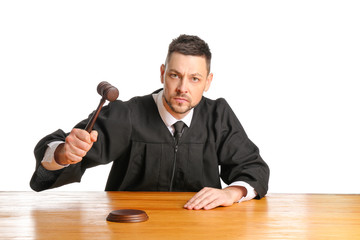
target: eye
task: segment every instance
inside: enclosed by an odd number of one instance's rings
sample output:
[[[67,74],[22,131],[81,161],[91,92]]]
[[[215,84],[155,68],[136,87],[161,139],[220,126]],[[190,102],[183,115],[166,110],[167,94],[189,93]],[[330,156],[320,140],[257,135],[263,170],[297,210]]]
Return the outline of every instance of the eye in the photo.
[[[194,82],[199,82],[201,80],[199,78],[195,77],[193,77],[192,80]]]
[[[169,77],[174,78],[179,78],[179,76],[177,74],[173,73],[169,75],[171,76]]]

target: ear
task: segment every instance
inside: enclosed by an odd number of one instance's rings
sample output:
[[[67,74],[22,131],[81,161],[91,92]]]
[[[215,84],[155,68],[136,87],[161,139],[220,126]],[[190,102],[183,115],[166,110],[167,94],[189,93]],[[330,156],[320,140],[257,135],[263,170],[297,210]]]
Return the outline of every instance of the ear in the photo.
[[[161,79],[161,83],[164,84],[164,78],[165,70],[165,66],[163,63],[160,68],[161,77],[160,75]]]
[[[210,73],[207,77],[205,86],[204,91],[207,92],[210,87],[213,77],[213,73]]]

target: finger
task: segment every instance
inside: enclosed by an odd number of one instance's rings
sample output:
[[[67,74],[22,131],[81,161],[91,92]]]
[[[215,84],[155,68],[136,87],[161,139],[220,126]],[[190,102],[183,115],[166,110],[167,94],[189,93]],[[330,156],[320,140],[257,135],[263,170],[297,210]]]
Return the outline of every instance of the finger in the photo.
[[[79,161],[78,157],[79,158],[81,158],[85,156],[87,152],[87,149],[85,150],[78,147],[70,143],[65,143],[64,149],[65,151],[65,155],[67,159],[75,160],[75,161]],[[74,156],[78,156],[75,159],[74,158]]]
[[[217,207],[222,205],[222,201],[219,199],[215,199],[215,200],[211,202],[204,206],[203,207],[204,210],[209,210]]]
[[[215,194],[211,194],[209,195],[205,198],[200,201],[196,204],[195,205],[193,208],[194,210],[198,210],[203,208],[212,202],[216,201],[217,199],[217,195]]]
[[[196,194],[186,203],[184,207],[188,209],[200,209],[203,205],[209,201],[209,197],[213,196],[212,195],[213,189],[209,188],[204,188]]]
[[[190,199],[188,201],[185,205],[184,207],[186,208],[190,206],[200,197],[204,194],[204,192],[208,191],[206,190],[208,189],[204,188],[198,192]]]
[[[91,139],[90,134],[86,131],[82,129],[73,129],[71,133],[73,133],[76,137],[77,138],[82,141],[84,142],[91,143]]]
[[[62,164],[75,164],[81,161],[82,159],[83,158],[69,151],[67,151],[65,152],[66,162]]]
[[[92,146],[92,142],[86,142],[80,139],[75,135],[73,134],[71,134],[66,137],[65,142],[71,146],[71,147],[80,149],[87,152],[91,147]]]

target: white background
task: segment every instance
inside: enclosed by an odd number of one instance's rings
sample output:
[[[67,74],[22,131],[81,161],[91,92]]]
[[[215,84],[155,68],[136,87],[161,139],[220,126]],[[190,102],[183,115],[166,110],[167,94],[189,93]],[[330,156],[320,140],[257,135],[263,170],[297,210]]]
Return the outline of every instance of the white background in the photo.
[[[44,136],[60,128],[67,132],[79,121],[85,118],[97,107],[100,97],[95,90],[99,81],[108,81],[119,88],[121,100],[150,93],[162,86],[160,82],[160,65],[164,62],[168,45],[172,39],[183,33],[197,35],[207,41],[213,53],[212,71],[214,75],[213,85],[205,96],[212,98],[225,97],[243,125],[248,135],[258,146],[271,169],[269,192],[304,193],[360,193],[360,158],[359,154],[360,132],[359,94],[360,66],[360,4],[356,1],[208,1],[183,0],[179,1],[138,0],[126,1],[13,1],[0,1],[0,68],[1,90],[0,145],[1,149],[0,190],[30,190],[29,183],[35,164],[33,150],[37,142]],[[91,169],[86,172],[81,182],[62,187],[57,190],[104,190],[110,165]]]

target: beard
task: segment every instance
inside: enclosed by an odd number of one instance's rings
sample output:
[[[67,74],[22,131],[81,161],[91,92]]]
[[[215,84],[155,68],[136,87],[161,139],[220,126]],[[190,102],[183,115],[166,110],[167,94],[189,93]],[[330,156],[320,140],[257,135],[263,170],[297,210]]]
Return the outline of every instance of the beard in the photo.
[[[174,94],[169,96],[169,98],[168,100],[165,96],[165,92],[164,91],[163,97],[165,101],[169,107],[172,111],[178,114],[184,114],[186,113],[195,107],[191,105],[192,99],[188,96],[184,94]],[[177,103],[175,99],[174,101],[174,98],[182,98],[188,100],[184,103]]]

